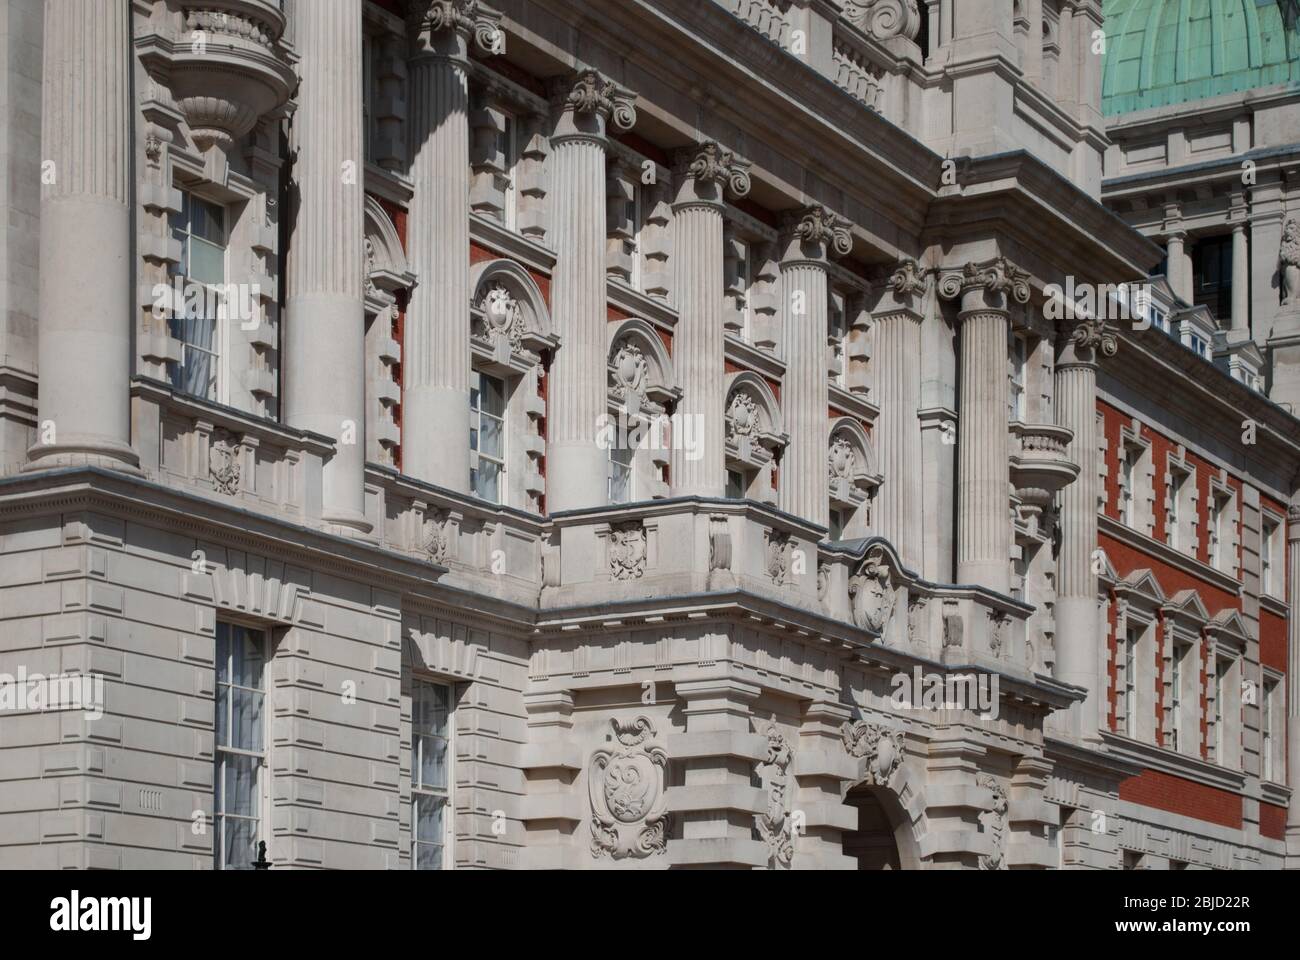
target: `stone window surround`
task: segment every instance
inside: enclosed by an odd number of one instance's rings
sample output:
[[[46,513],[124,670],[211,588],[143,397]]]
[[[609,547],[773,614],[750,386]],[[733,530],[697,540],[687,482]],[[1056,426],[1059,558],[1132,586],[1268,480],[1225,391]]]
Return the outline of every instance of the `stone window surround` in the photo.
[[[658,422],[664,446],[655,447],[656,434],[650,433],[645,444],[633,453],[632,501],[667,498],[671,493],[663,478],[670,461],[671,428],[666,421],[681,394],[673,373],[672,361],[655,328],[643,318],[632,318],[609,326],[608,404],[607,411],[616,430],[623,423],[649,425],[651,418]],[[614,364],[626,346],[640,352],[645,364],[637,384],[622,384]]]
[[[1235,489],[1226,482],[1226,472],[1220,471],[1218,475],[1210,475],[1209,494],[1207,506],[1207,545],[1210,549],[1209,556],[1210,565],[1234,578],[1239,575],[1238,555],[1240,542],[1238,498]],[[1218,561],[1214,555],[1213,545],[1216,538],[1220,540]],[[1226,519],[1225,526],[1221,529],[1216,525],[1221,512]]]
[[[1286,706],[1285,701],[1286,679],[1285,674],[1261,664],[1260,715],[1260,749],[1261,755],[1260,778],[1261,782],[1282,783],[1286,780]],[[1265,742],[1264,705],[1267,700],[1271,730],[1269,738],[1271,743]],[[1266,767],[1266,750],[1273,755],[1267,759]]]
[[[1197,554],[1200,536],[1199,509],[1199,489],[1196,482],[1197,468],[1186,457],[1185,448],[1180,446],[1167,454],[1165,474],[1163,503],[1167,544],[1193,557]],[[1183,477],[1178,495],[1180,500],[1176,505],[1172,504],[1175,473]],[[1175,507],[1178,528],[1175,532],[1170,526],[1171,504]]]
[[[179,244],[172,239],[168,216],[178,211],[181,190],[223,207],[226,214],[226,250],[225,283],[255,286],[259,295],[254,317],[246,323],[224,322],[219,340],[227,351],[222,357],[222,384],[217,392],[219,402],[254,415],[274,418],[278,412],[278,280],[273,272],[278,264],[278,225],[265,223],[267,206],[275,207],[275,198],[259,190],[253,180],[226,168],[224,184],[208,179],[215,171],[199,156],[174,143],[164,149],[157,163],[159,185],[147,181],[141,185],[137,221],[141,239],[137,269],[141,333],[137,338],[136,373],[169,382],[171,367],[181,361],[183,345],[171,337],[165,321],[153,318],[154,285],[174,283],[169,268],[180,260]]]
[[[262,712],[263,738],[257,788],[258,800],[259,840],[266,840],[269,847],[273,828],[275,757],[275,738],[272,727],[275,716],[275,672],[273,664],[285,628],[279,628],[273,623],[252,617],[242,617],[223,609],[217,619],[218,624],[225,624],[261,634],[263,708]],[[220,832],[216,822],[216,807],[215,792],[222,788],[214,773],[213,842],[214,864],[220,852],[218,847]],[[214,709],[217,697],[217,681],[219,666],[215,661],[215,644],[212,670]],[[214,732],[213,747],[214,757],[222,752],[216,742],[217,719],[214,715],[212,728]]]
[[[1244,653],[1216,642],[1206,645],[1206,757],[1217,765],[1231,769],[1239,769],[1243,753],[1240,742],[1234,744],[1231,739],[1234,730],[1240,731],[1240,720],[1235,725],[1232,720],[1241,716],[1241,673],[1244,662]],[[1221,685],[1225,702],[1222,706],[1216,704],[1216,677],[1220,664],[1226,664]],[[1220,734],[1218,717],[1222,717],[1222,756],[1220,756]]]
[[[1155,743],[1155,710],[1146,708],[1153,707],[1154,684],[1147,682],[1153,679],[1156,648],[1155,635],[1158,625],[1157,600],[1135,592],[1128,599],[1121,600],[1117,607],[1115,672],[1116,706],[1115,714],[1118,732],[1127,736],[1127,705],[1124,698],[1128,683],[1125,645],[1128,641],[1130,627],[1142,631],[1134,655],[1135,674],[1134,683],[1136,719],[1132,738],[1144,742]]]
[[[829,485],[831,508],[847,512],[848,518],[844,525],[843,540],[867,537],[874,526],[874,500],[883,481],[871,440],[860,423],[849,417],[842,417],[832,421],[828,434],[828,455],[838,438],[842,437],[848,441],[855,455],[854,468],[851,475],[837,480],[831,479]]]
[[[1119,441],[1119,451],[1120,519],[1127,524],[1129,519],[1124,516],[1123,503],[1124,493],[1123,458],[1135,454],[1132,473],[1133,489],[1129,491],[1132,500],[1132,528],[1152,537],[1154,530],[1154,466],[1152,460],[1152,446],[1150,441],[1141,436],[1140,422],[1135,420],[1122,426]]]
[[[1163,607],[1163,631],[1161,655],[1163,706],[1161,719],[1165,749],[1174,750],[1169,734],[1174,728],[1173,705],[1173,662],[1177,651],[1181,649],[1182,655],[1179,661],[1179,728],[1181,736],[1176,752],[1182,755],[1200,756],[1200,720],[1199,673],[1202,656],[1202,631],[1207,619],[1205,608],[1196,594],[1180,603],[1172,601]]]
[[[508,217],[504,207],[506,199],[499,180],[504,173],[504,160],[495,148],[488,154],[485,132],[490,129],[499,137],[507,115],[515,121],[514,195],[513,234],[543,245],[548,243],[550,220],[548,213],[546,168],[549,157],[550,107],[546,100],[492,70],[489,65],[473,59],[469,64],[470,126],[469,157],[470,211],[507,229]]]
[[[727,420],[725,458],[726,470],[739,472],[746,479],[748,487],[745,499],[775,505],[778,497],[772,476],[778,459],[789,439],[783,428],[782,412],[771,389],[763,378],[749,370],[728,375],[724,416]],[[733,436],[730,425],[734,400],[741,393],[750,395],[757,411],[757,421],[747,436]]]
[[[1260,511],[1260,593],[1279,601],[1286,602],[1286,517],[1261,504]],[[1263,563],[1266,551],[1270,561],[1270,576],[1271,582],[1266,590],[1263,575]],[[1277,541],[1271,544],[1265,528],[1272,525],[1272,536]]]
[[[405,662],[402,668],[401,687],[402,701],[400,741],[407,755],[406,774],[403,778],[401,802],[406,808],[407,835],[405,852],[410,870],[417,869],[413,853],[415,845],[413,723],[414,719],[412,691],[414,684],[423,683],[444,686],[448,692],[446,775],[447,781],[446,800],[443,822],[444,846],[443,869],[452,869],[456,862],[456,778],[457,744],[456,717],[467,685],[456,677],[414,668]]]
[[[778,231],[727,202],[724,208],[724,286],[726,301],[724,320],[727,332],[761,350],[782,358],[785,349],[780,324],[780,279]],[[749,247],[750,269],[749,286],[743,290],[735,271],[737,260],[735,246],[738,241]],[[747,336],[744,305],[749,307]]]
[[[671,300],[671,199],[674,188],[672,172],[667,168],[618,141],[609,140],[606,145],[608,194],[607,207],[607,244],[606,267],[609,282],[640,296],[647,296],[666,304]],[[618,215],[613,204],[617,198],[626,203],[638,199],[639,224]],[[650,184],[645,183],[646,164],[652,164],[653,178]]]

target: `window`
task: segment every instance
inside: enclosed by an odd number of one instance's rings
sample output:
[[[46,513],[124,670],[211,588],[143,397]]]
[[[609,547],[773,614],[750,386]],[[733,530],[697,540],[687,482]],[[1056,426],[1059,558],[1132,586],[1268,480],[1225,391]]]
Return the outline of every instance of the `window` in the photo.
[[[843,540],[845,531],[850,523],[851,511],[832,507],[830,511],[830,522],[829,539],[833,541]]]
[[[1127,526],[1131,527],[1135,526],[1135,505],[1136,499],[1134,495],[1135,462],[1138,455],[1137,451],[1126,446],[1121,453],[1120,509],[1122,522]]]
[[[415,870],[445,869],[450,827],[449,807],[450,719],[453,692],[448,685],[422,681],[412,681],[411,752],[412,805],[411,828],[411,862]]]
[[[1217,493],[1213,495],[1209,532],[1210,544],[1210,562],[1215,568],[1227,572],[1236,572],[1231,554],[1232,520],[1231,514],[1232,498],[1230,494]]]
[[[846,341],[848,330],[848,310],[846,298],[841,292],[832,291],[830,295],[828,333],[828,344],[830,351],[830,368],[833,372],[832,381],[841,387],[845,384],[847,371]]]
[[[510,113],[503,113],[499,145],[502,166],[503,204],[504,225],[512,231],[518,229],[519,189],[519,172],[521,153],[519,121]]]
[[[1260,723],[1262,742],[1262,779],[1266,781],[1276,781],[1275,774],[1280,765],[1274,763],[1274,752],[1276,739],[1274,730],[1275,718],[1274,699],[1279,687],[1278,680],[1265,677],[1263,685],[1263,695],[1260,702]]]
[[[479,371],[471,387],[470,400],[470,447],[475,465],[471,468],[470,485],[474,494],[484,500],[494,503],[502,503],[502,485],[505,472],[506,412],[506,396],[504,382]]]
[[[1124,731],[1127,736],[1134,738],[1138,736],[1137,721],[1137,652],[1142,632],[1140,628],[1129,627],[1123,652],[1124,658],[1124,682],[1123,701],[1125,709],[1124,724]]]
[[[1014,334],[1009,341],[1009,366],[1008,419],[1013,422],[1024,422],[1026,418],[1026,388],[1027,344],[1024,338]]]
[[[635,447],[610,446],[608,453],[608,496],[610,504],[622,504],[631,502],[633,498],[633,470]]]
[[[183,344],[181,361],[172,369],[171,382],[177,390],[205,399],[222,400],[220,359],[223,353],[223,297],[225,292],[227,238],[225,208],[182,190],[182,208],[170,217],[172,236],[181,244],[181,260],[171,271],[184,287],[183,302],[174,304],[169,317],[170,335]]]
[[[633,288],[639,291],[644,291],[645,275],[645,246],[644,233],[646,224],[648,199],[645,194],[645,188],[639,181],[632,184],[632,195],[628,202],[627,218],[631,232],[631,255],[632,259],[630,283]],[[746,338],[748,338],[748,324],[746,324]]]
[[[747,497],[748,484],[746,478],[742,472],[735,470],[727,470],[726,499],[742,500]]]
[[[1202,337],[1194,333],[1189,335],[1189,345],[1194,352],[1199,356],[1205,359],[1209,359],[1209,346],[1207,341]]]
[[[1180,508],[1187,475],[1177,470],[1171,470],[1170,477],[1169,501],[1166,519],[1166,533],[1167,543],[1176,549],[1181,549],[1181,534],[1180,527],[1181,521]]]
[[[257,859],[257,844],[261,835],[267,771],[265,729],[265,650],[263,633],[219,621],[216,638],[216,676],[214,802],[215,825],[214,862],[216,869],[246,869]]]
[[[1225,680],[1230,664],[1226,661],[1220,658],[1216,660],[1213,679],[1214,705],[1215,759],[1220,765],[1224,765],[1225,758],[1224,753],[1225,736],[1224,727],[1224,699],[1226,688]]]
[[[1193,305],[1207,305],[1216,320],[1228,320],[1231,316],[1232,284],[1232,237],[1226,236],[1204,238],[1197,243],[1193,252]]]
[[[1262,524],[1261,543],[1261,592],[1274,597],[1282,597],[1281,578],[1278,574],[1281,566],[1276,562],[1279,555],[1279,537],[1280,523],[1265,518]]]
[[[1170,689],[1171,693],[1170,712],[1170,748],[1176,752],[1183,749],[1182,690],[1182,664],[1188,650],[1188,646],[1181,644],[1174,644],[1171,661]]]

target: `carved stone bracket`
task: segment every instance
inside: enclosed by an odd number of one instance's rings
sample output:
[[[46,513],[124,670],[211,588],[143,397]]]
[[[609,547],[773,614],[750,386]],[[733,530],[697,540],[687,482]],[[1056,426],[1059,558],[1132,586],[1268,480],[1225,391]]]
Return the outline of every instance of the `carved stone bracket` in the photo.
[[[902,762],[904,750],[904,738],[901,731],[863,720],[845,723],[841,726],[841,736],[847,752],[853,758],[866,760],[866,783],[876,786],[886,785]]]

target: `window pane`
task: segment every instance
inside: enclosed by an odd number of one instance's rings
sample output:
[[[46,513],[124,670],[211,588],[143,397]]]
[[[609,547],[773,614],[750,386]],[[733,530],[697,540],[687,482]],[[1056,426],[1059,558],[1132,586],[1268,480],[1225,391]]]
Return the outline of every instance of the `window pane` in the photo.
[[[480,380],[481,408],[484,413],[490,414],[498,418],[504,418],[505,412],[505,403],[504,386],[501,380],[481,374]]]
[[[261,652],[261,634],[241,627],[233,627],[232,632],[232,640],[238,641],[232,645],[233,662],[232,673],[236,684],[255,689],[262,689],[264,670],[263,660]]]
[[[439,789],[447,789],[447,741],[439,737],[421,736],[413,735],[414,767],[413,780],[416,786]]]
[[[264,740],[262,724],[263,704],[264,698],[262,694],[236,688],[232,689],[232,736],[235,742],[231,745],[244,750],[260,752],[264,747]]]
[[[196,237],[190,240],[189,277],[197,282],[216,285],[225,283],[225,250],[221,247]]]
[[[442,845],[416,844],[416,870],[441,870],[443,866],[443,849]]]
[[[441,844],[443,840],[443,809],[446,801],[442,798],[425,795],[416,795],[414,799],[415,803],[415,820],[416,842],[422,844]]]
[[[256,852],[256,822],[251,820],[231,819],[223,819],[221,823],[222,837],[222,848],[225,866],[230,869],[251,869],[252,862],[257,859]]]
[[[216,745],[221,746],[229,746],[229,731],[230,687],[219,681],[216,692]]]
[[[199,237],[218,245],[225,245],[224,209],[220,206],[198,198],[192,198],[191,207],[191,231],[195,237]]]
[[[483,414],[480,421],[477,450],[482,454],[498,459],[503,457],[504,426],[501,421]]]
[[[499,465],[486,460],[481,460],[477,469],[473,473],[475,492],[478,497],[491,502],[499,502],[500,470]]]
[[[221,803],[219,812],[238,816],[255,817],[258,811],[257,796],[257,778],[260,761],[256,758],[233,754],[222,754],[221,761],[224,778],[224,797],[218,796]]]
[[[412,693],[412,722],[414,733],[421,735],[447,736],[447,715],[449,704],[449,688],[441,684],[423,683],[415,683]]]

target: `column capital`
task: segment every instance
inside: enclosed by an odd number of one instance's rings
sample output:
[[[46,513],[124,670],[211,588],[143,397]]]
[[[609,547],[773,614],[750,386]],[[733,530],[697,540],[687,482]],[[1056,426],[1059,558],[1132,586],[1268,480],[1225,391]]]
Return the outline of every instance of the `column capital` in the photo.
[[[721,206],[726,192],[737,198],[747,196],[751,188],[750,171],[751,164],[717,142],[711,140],[695,146],[681,149],[677,154],[674,167],[679,183],[679,203],[701,202]]]
[[[1300,541],[1300,490],[1293,494],[1287,511],[1288,531],[1288,540],[1294,542]]]
[[[1084,364],[1095,367],[1100,357],[1114,357],[1118,351],[1118,338],[1104,319],[1088,318],[1080,320],[1061,320],[1058,326],[1058,339],[1059,353],[1056,365],[1061,366]]]
[[[978,312],[996,311],[1006,313],[1009,298],[1026,305],[1030,299],[1029,276],[1004,257],[999,257],[986,264],[968,262],[961,270],[942,274],[939,284],[939,296],[949,300],[960,299],[962,315]]]
[[[782,235],[784,250],[783,265],[800,262],[823,265],[830,255],[845,256],[852,252],[853,244],[849,221],[817,203],[788,214],[784,218]]]
[[[552,81],[549,92],[557,117],[555,141],[578,138],[596,140],[603,144],[610,127],[620,132],[627,132],[634,127],[637,117],[635,108],[636,94],[594,69],[583,69],[575,74]]]
[[[913,259],[908,258],[900,261],[885,283],[872,314],[874,319],[901,314],[919,322],[923,317],[923,300],[928,288],[928,272]]]
[[[470,43],[474,43],[485,53],[499,55],[505,52],[506,37],[499,25],[503,14],[475,0],[411,0],[407,17],[408,30],[412,43],[412,58],[431,57],[455,60],[463,65],[468,61]]]

